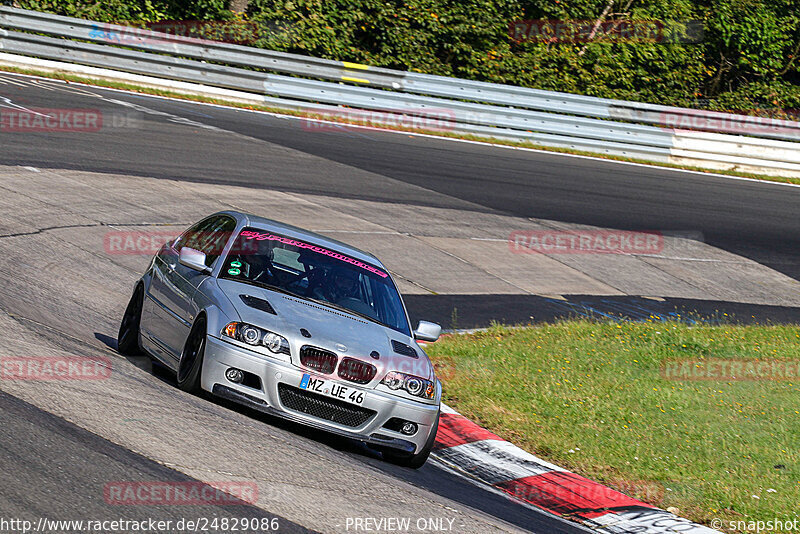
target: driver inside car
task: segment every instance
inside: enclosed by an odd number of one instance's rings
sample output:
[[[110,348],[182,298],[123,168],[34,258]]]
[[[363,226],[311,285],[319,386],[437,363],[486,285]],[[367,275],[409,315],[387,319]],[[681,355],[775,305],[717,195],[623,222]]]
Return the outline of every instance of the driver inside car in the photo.
[[[350,269],[333,268],[328,273],[324,284],[314,289],[315,297],[334,303],[338,303],[344,299],[353,299],[360,300],[358,297],[358,275]]]
[[[250,266],[251,272],[256,273],[252,280],[264,283],[275,283],[275,275],[273,271],[274,268],[272,263],[273,257],[273,250],[270,242],[265,241],[263,242],[258,242],[258,247],[257,251],[248,253],[245,257]]]

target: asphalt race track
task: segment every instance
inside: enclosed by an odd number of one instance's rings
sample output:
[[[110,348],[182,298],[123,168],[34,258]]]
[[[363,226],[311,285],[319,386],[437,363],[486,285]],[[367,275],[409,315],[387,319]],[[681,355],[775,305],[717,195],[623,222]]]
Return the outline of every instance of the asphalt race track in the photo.
[[[692,313],[713,317],[726,312],[748,321],[799,322],[800,188],[378,131],[317,124],[297,119],[194,104],[4,74],[0,76],[0,113],[22,108],[101,109],[106,122],[102,132],[0,132],[0,311],[0,356],[78,355],[109,359],[110,379],[55,383],[0,380],[0,459],[16,468],[0,475],[0,514],[58,519],[174,518],[204,515],[278,517],[283,531],[343,532],[348,517],[452,518],[456,532],[579,532],[580,528],[481,488],[432,460],[418,472],[393,467],[359,444],[327,436],[223,402],[180,393],[168,375],[144,358],[122,358],[114,349],[118,323],[135,279],[146,267],[149,256],[117,254],[102,245],[109,230],[155,228],[176,232],[210,211],[234,207],[297,223],[374,250],[397,276],[413,317],[438,320],[448,327],[456,307],[459,326],[481,326],[494,319],[522,322],[572,315],[611,315],[635,319],[649,314]],[[549,224],[700,233],[703,249],[689,259],[696,270],[711,262],[725,275],[711,284],[678,255],[659,260],[672,275],[656,286],[649,272],[632,270],[621,275],[599,259],[579,258],[591,276],[566,259],[558,263],[559,274],[540,291],[527,290],[529,281],[475,267],[487,261],[486,242],[507,249],[508,228],[545,219]],[[256,507],[108,507],[101,490],[110,480],[255,481],[260,491]],[[467,260],[451,252],[470,238]],[[452,268],[464,264],[463,275],[452,276]],[[406,253],[396,243],[414,245]]]
[[[104,129],[102,134],[46,134],[4,135],[3,164],[68,169],[215,184],[225,184],[326,197],[338,201],[347,199],[455,210],[463,214],[502,214],[514,217],[629,230],[651,230],[699,233],[706,244],[750,260],[796,280],[800,278],[800,223],[797,188],[590,159],[507,149],[371,130],[317,124],[303,120],[74,86],[66,91],[8,84],[0,86],[15,106],[102,109],[108,118],[130,114],[138,115],[138,123],[160,124],[159,136],[145,135],[139,126]],[[459,298],[461,327],[480,326],[493,319],[517,322],[554,316],[547,306],[526,294],[516,297],[500,315],[494,303],[501,299],[484,289],[472,299]],[[437,298],[412,296],[407,300],[413,317],[426,317],[448,324],[452,305],[440,290]],[[761,320],[800,321],[796,310],[739,309],[741,317]],[[719,309],[721,299],[697,299],[696,308],[704,314]],[[456,292],[468,296],[470,287]]]
[[[5,520],[14,517],[36,522],[40,518],[55,520],[59,518],[85,519],[89,513],[98,518],[111,518],[141,522],[154,516],[144,506],[121,506],[108,503],[97,503],[96,494],[103,494],[103,488],[108,481],[141,481],[154,480],[187,483],[200,483],[183,474],[156,463],[0,391],[0,424],[4,430],[4,438],[0,443],[0,456],[5,466],[15,466],[0,472],[0,484],[3,488],[0,504]],[[224,505],[212,506],[207,504],[179,509],[175,506],[164,506],[157,519],[176,523],[186,516],[198,518],[219,516],[227,511]],[[309,530],[253,506],[236,505],[236,516],[251,519],[277,519],[282,531],[300,533]]]
[[[169,143],[156,145],[133,129],[121,130],[98,145],[93,136],[41,136],[48,143],[31,143],[32,136],[8,136],[3,143],[3,164],[86,170],[311,193],[340,198],[352,198],[466,209],[467,202],[472,209],[621,229],[697,230],[703,233],[708,243],[755,259],[796,278],[800,275],[800,224],[797,189],[712,176],[543,153],[502,149],[482,145],[333,126],[321,129],[299,120],[218,107],[204,106],[94,89],[90,91],[266,142],[271,149],[254,153],[246,143],[219,146],[204,128],[177,126]],[[14,103],[27,106],[76,107],[103,107],[88,97],[6,86],[4,95],[15,94]],[[281,147],[392,179],[375,183],[356,173],[328,172],[316,165],[305,168],[299,160],[286,165],[289,150],[281,151]],[[170,121],[170,117],[147,116],[147,121]],[[117,107],[118,112],[132,111]]]

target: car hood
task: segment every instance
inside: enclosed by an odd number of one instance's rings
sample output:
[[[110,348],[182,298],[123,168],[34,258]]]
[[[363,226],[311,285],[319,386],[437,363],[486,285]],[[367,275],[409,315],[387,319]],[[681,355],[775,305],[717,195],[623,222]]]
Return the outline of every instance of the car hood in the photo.
[[[432,380],[434,376],[433,367],[426,355],[410,337],[389,328],[348,313],[307,300],[236,281],[221,279],[217,283],[232,303],[242,321],[277,333],[287,338],[290,344],[293,364],[300,366],[299,349],[305,344],[329,350],[342,357],[350,357],[370,363],[378,369],[373,383],[378,383],[388,371],[399,371]],[[242,294],[266,301],[276,313],[270,313],[250,306],[241,299]],[[393,340],[411,347],[417,352],[418,358],[396,353],[392,345]],[[305,337],[299,332],[304,328],[312,337]],[[374,350],[380,355],[378,359],[369,356]]]

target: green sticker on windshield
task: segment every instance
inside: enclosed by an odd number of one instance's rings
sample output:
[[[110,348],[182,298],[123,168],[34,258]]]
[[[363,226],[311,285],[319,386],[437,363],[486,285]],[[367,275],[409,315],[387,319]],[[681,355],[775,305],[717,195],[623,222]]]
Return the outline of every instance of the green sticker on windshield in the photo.
[[[230,263],[231,268],[232,267],[238,268],[242,267],[242,263],[238,260],[235,260]]]
[[[227,271],[229,275],[231,275],[235,276],[240,274],[241,273],[240,269],[236,268],[231,268]]]

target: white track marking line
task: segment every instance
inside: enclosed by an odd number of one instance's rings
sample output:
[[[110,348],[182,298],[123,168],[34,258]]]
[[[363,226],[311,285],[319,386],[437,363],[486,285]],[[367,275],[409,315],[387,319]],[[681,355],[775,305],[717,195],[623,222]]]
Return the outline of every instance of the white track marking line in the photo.
[[[708,172],[690,170],[654,165],[643,163],[622,161],[593,156],[573,154],[530,148],[504,145],[481,141],[445,137],[419,133],[369,127],[348,124],[349,127],[376,130],[394,134],[435,139],[444,141],[459,142],[503,149],[526,151],[546,155],[576,158],[613,164],[641,167],[679,173],[692,174],[707,177],[711,177],[750,182],[767,186],[780,186],[800,188],[800,184],[780,182],[727,175]],[[145,97],[197,105],[202,105],[222,109],[259,114],[263,114],[279,118],[310,121],[321,123],[340,124],[336,122],[282,114],[282,113],[253,110],[203,102],[199,102],[178,98],[150,94],[74,82],[70,82],[102,90],[112,91],[140,97]],[[40,76],[8,72],[8,75],[48,80]]]
[[[517,454],[522,451],[509,442],[492,440],[485,440],[441,449],[436,451],[436,456],[445,459],[467,471],[483,482],[492,485],[551,472],[563,472],[564,469],[534,457],[534,461]]]
[[[429,460],[436,464],[437,467],[462,479],[473,485],[493,494],[501,496],[517,505],[541,514],[544,514],[569,526],[570,529],[578,528],[588,533],[593,531],[578,523],[566,519],[534,505],[517,499],[509,494],[492,486],[487,485],[483,482],[475,478],[470,474],[463,471],[458,465],[454,464],[443,458],[436,456],[434,452]]]
[[[45,116],[47,115],[32,110],[14,103],[9,98],[5,97],[0,97],[0,101],[4,102],[6,105],[0,104],[0,108],[4,108],[24,111],[36,115]]]

